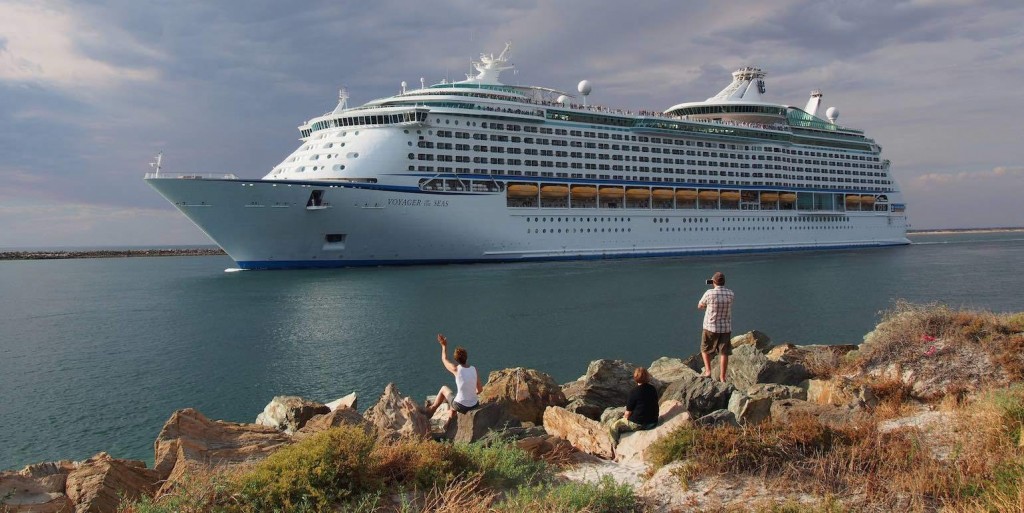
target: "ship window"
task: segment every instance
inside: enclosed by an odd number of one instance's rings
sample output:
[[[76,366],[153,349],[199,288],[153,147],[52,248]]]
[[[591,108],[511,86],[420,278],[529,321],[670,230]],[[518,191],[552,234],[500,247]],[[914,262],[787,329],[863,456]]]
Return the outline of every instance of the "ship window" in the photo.
[[[339,243],[344,242],[346,238],[346,234],[325,234],[325,242],[332,243]]]
[[[307,207],[316,206],[324,206],[323,197],[324,190],[313,190],[307,202]]]

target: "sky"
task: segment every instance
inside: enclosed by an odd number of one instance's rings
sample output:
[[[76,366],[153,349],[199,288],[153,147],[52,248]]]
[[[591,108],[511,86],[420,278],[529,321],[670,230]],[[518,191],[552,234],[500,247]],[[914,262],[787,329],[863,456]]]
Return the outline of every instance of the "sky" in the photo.
[[[803,107],[812,88],[824,91],[823,107],[836,106],[842,125],[860,129],[880,144],[904,193],[912,229],[1024,226],[1024,29],[1024,2],[947,0],[744,1],[622,0],[500,1],[487,0],[278,2],[223,0],[215,2],[108,0],[85,2],[0,0],[0,248],[210,244],[209,239],[142,180],[156,152],[164,151],[164,170],[171,173],[233,173],[241,177],[261,177],[299,145],[297,125],[334,108],[339,87],[347,87],[352,105],[397,93],[401,80],[412,84],[462,78],[481,52],[498,54],[509,40],[516,74],[502,74],[504,82],[573,91],[582,78],[594,84],[589,101],[616,108],[661,110],[681,102],[708,99],[730,82],[732,70],[751,64],[767,71],[767,100]]]

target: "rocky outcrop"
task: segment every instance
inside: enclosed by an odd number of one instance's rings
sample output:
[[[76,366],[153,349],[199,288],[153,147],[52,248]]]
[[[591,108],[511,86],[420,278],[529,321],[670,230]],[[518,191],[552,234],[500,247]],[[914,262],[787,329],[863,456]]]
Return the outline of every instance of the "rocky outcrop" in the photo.
[[[549,406],[566,406],[568,402],[559,384],[549,375],[539,371],[518,367],[491,372],[479,398],[481,403],[498,403],[508,415],[524,422],[541,423],[545,408]]]
[[[354,409],[347,407],[339,407],[325,414],[315,416],[311,419],[300,429],[294,433],[293,438],[296,440],[302,440],[320,432],[344,425],[350,425],[361,426],[368,430],[371,429],[371,425]]]
[[[424,438],[430,435],[430,420],[416,405],[413,401],[405,397],[401,396],[394,383],[389,383],[378,402],[364,414],[365,419],[386,435],[419,437]]]
[[[806,399],[807,395],[805,390],[799,387],[774,384],[759,384],[748,389],[747,393],[737,391],[732,394],[729,401],[728,408],[734,415],[737,422],[741,425],[755,424],[769,419],[771,405],[775,400],[788,399]]]
[[[809,402],[826,405],[847,406],[862,408],[875,408],[878,404],[878,400],[870,387],[855,382],[847,377],[840,376],[827,380],[809,380],[805,382],[806,398]]]
[[[142,496],[151,497],[156,493],[159,487],[159,476],[155,470],[147,469],[144,463],[140,461],[115,459],[103,452],[85,461],[76,469],[68,474],[66,482],[66,495],[73,502],[76,513],[115,513],[122,499],[135,500]]]
[[[652,443],[680,427],[685,425],[690,421],[690,417],[682,403],[672,400],[662,402],[659,408],[658,426],[651,430],[622,433],[618,444],[615,448],[615,460],[624,463],[635,463],[640,464],[645,462],[647,450]]]
[[[810,378],[828,378],[841,363],[844,356],[858,349],[857,345],[818,345],[798,346],[788,343],[774,347],[767,352],[766,356],[770,360],[793,366],[798,366],[806,370]]]
[[[739,425],[735,415],[730,411],[726,409],[716,410],[693,421],[695,425],[704,427],[725,426],[725,425],[738,427]]]
[[[733,354],[729,359],[728,371],[727,375],[730,383],[734,384],[739,390],[746,390],[757,384],[764,383],[772,383],[788,385],[798,385],[809,376],[805,368],[795,364],[790,365],[770,360],[752,345],[743,345],[733,350]]]
[[[749,346],[753,347],[760,352],[765,352],[771,348],[771,340],[769,336],[757,330],[753,330],[741,335],[736,336],[731,338],[731,344],[734,349],[741,346]]]
[[[698,368],[694,369],[687,361],[677,358],[662,357],[652,362],[648,369],[651,376],[666,386],[671,383],[690,376],[697,375],[702,367],[702,363],[698,363]],[[664,388],[660,388],[658,393],[663,392]]]
[[[624,405],[632,388],[636,385],[632,378],[632,374],[638,366],[621,360],[610,360],[605,359],[593,361],[589,364],[586,374],[575,382],[563,386],[563,390],[568,401],[567,409],[572,412],[578,413],[594,420],[599,419],[603,411],[608,408]],[[661,383],[653,379],[651,384],[658,388],[662,387]]]
[[[13,513],[70,513],[74,511],[74,505],[70,498],[64,493],[64,480],[67,476],[67,472],[60,473],[59,486],[54,486],[53,480],[46,480],[44,476],[37,476],[27,475],[23,472],[0,472],[0,511],[9,511]]]
[[[194,409],[177,410],[164,425],[154,444],[154,468],[159,479],[168,481],[161,490],[166,492],[190,469],[203,469],[217,466],[222,468],[261,460],[291,441],[289,436],[273,428],[252,424],[243,424],[210,420]]]
[[[614,456],[613,441],[606,427],[594,420],[560,407],[547,407],[543,419],[544,427],[549,434],[566,440],[574,447],[579,450],[606,459],[610,459]]]
[[[523,438],[516,440],[515,445],[530,454],[533,459],[546,459],[555,454],[569,455],[577,450],[566,440],[549,434],[540,435]]]
[[[818,420],[821,424],[833,427],[843,427],[863,420],[867,417],[862,411],[851,408],[816,404],[796,399],[784,399],[773,402],[771,409],[771,416],[775,421],[786,423],[798,416],[809,416]]]
[[[271,401],[257,417],[255,424],[271,427],[291,434],[303,427],[307,421],[316,415],[322,415],[330,412],[331,408],[318,402],[306,400],[296,396],[276,396]]]
[[[666,388],[659,401],[661,403],[671,400],[679,401],[692,417],[699,417],[728,406],[730,396],[735,389],[732,385],[697,375],[691,375],[683,378],[671,384]]]
[[[357,401],[358,397],[356,393],[352,391],[352,393],[330,402],[324,404],[333,411],[339,408],[346,407],[357,411]]]
[[[454,442],[470,443],[479,440],[493,430],[503,430],[510,427],[519,427],[520,421],[509,414],[500,403],[486,403],[475,409],[463,414],[456,414]]]

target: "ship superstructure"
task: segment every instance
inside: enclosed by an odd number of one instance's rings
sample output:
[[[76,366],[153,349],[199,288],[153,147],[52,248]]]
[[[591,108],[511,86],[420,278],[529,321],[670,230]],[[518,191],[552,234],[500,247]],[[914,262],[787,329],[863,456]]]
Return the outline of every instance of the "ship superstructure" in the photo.
[[[427,263],[605,258],[874,246],[907,244],[905,205],[879,145],[860,131],[838,125],[836,108],[828,109],[825,120],[817,116],[822,94],[814,90],[805,110],[767,101],[764,71],[748,67],[734,72],[732,82],[718,94],[702,102],[681,103],[662,111],[633,112],[586,104],[591,85],[585,81],[578,87],[583,99],[552,88],[501,84],[500,73],[512,68],[508,45],[500,55],[483,55],[467,79],[411,89],[403,82],[399,94],[350,108],[343,90],[336,108],[299,126],[302,145],[261,179],[169,175],[147,176],[147,181],[203,230],[243,268],[288,268]]]

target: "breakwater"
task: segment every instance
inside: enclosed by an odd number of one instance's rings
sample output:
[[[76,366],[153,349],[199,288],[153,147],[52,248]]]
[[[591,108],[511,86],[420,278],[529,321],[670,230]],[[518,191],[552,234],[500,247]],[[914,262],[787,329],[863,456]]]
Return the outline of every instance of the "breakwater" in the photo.
[[[0,260],[42,260],[65,259],[104,258],[151,257],[184,256],[212,256],[225,255],[224,251],[219,248],[172,248],[170,249],[122,249],[100,250],[53,250],[31,251],[8,251],[0,252]]]

